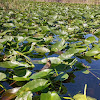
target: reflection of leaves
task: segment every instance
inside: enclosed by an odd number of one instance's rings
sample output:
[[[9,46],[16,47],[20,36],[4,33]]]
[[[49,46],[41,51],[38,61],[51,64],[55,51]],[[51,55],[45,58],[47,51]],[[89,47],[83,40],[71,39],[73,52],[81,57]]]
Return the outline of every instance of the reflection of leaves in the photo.
[[[68,73],[69,76],[68,79],[64,80],[63,83],[70,83],[70,82],[74,83],[74,79],[76,76],[72,73]]]
[[[75,65],[75,67],[79,69],[80,70],[84,69],[85,68],[82,64],[82,63],[77,62]]]

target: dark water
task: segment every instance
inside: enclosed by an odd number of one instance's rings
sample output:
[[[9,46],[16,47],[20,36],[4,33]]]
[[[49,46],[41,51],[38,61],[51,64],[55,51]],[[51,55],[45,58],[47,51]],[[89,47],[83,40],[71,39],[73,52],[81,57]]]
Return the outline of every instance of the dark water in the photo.
[[[85,84],[87,84],[87,96],[90,96],[96,98],[98,100],[100,100],[100,87],[99,83],[100,85],[100,80],[99,80],[91,74],[85,74],[80,71],[76,72],[75,73],[76,77],[75,78],[75,83],[70,83],[64,84],[67,88],[68,89],[68,93],[72,95],[72,96],[76,94],[77,94],[80,90],[82,94],[83,93]],[[90,71],[96,75],[98,77],[100,77],[100,60],[94,61],[93,60],[91,64],[90,64],[86,62],[84,61],[86,60],[82,60],[85,64],[86,65],[91,66],[92,71],[91,69]]]

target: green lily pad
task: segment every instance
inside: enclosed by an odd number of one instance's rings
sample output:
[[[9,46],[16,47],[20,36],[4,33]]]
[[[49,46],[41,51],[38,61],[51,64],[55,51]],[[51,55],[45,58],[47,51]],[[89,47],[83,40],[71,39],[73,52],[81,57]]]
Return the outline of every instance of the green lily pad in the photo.
[[[15,87],[17,88],[10,89],[3,93],[2,97],[1,95],[1,100],[10,100],[16,97],[16,94],[20,88],[21,87]]]
[[[59,58],[63,60],[71,58],[76,52],[77,54],[77,50],[75,48],[71,48],[69,49],[64,53],[59,56]]]
[[[25,93],[18,95],[20,96],[17,96],[15,100],[32,100],[32,95],[34,95],[30,92],[32,91],[28,91],[24,92]]]
[[[20,88],[20,89],[17,94],[17,96],[24,93],[26,91],[31,91],[36,92],[44,89],[45,88],[46,88],[48,81],[49,80],[41,79],[37,79],[30,81]]]
[[[99,52],[100,54],[100,49],[97,45],[96,47],[94,47],[90,50],[85,53],[86,56],[94,56],[98,54]]]
[[[51,92],[50,91],[47,93],[42,93],[40,97],[40,100],[61,100],[61,99],[57,93],[55,91]]]
[[[33,49],[37,52],[44,53],[50,52],[50,50],[48,48],[44,47],[41,47]]]
[[[54,79],[58,81],[63,81],[67,79],[68,79],[69,75],[66,73],[62,72]]]
[[[0,81],[4,81],[2,80],[6,78],[6,74],[2,73],[1,71],[0,74]]]
[[[35,79],[44,77],[48,75],[52,70],[53,69],[45,69],[37,73],[31,75],[30,78],[31,79]]]

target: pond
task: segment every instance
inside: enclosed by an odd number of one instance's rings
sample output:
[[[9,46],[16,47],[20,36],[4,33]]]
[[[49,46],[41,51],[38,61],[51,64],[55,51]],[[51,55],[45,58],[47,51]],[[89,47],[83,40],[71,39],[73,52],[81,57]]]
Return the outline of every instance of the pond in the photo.
[[[99,94],[100,86],[100,71],[99,67],[100,63],[100,17],[100,7],[95,5],[67,4],[58,3],[34,2],[30,1],[28,7],[28,9],[24,8],[25,9],[11,9],[7,10],[3,8],[0,11],[0,19],[1,17],[0,24],[0,70],[0,89],[2,96],[2,100],[9,100],[13,98],[16,100],[24,99],[31,100],[33,99],[38,100],[47,100],[48,98],[54,100],[61,100],[65,96],[69,96],[64,99],[68,98],[77,100],[76,98],[80,99],[79,95],[85,99],[90,97],[86,96],[90,96],[99,100],[100,99]],[[22,2],[22,6],[23,4],[26,8],[27,2]],[[87,84],[87,88],[84,89],[85,84]],[[76,94],[80,91],[82,94]],[[44,67],[47,69],[40,69]]]

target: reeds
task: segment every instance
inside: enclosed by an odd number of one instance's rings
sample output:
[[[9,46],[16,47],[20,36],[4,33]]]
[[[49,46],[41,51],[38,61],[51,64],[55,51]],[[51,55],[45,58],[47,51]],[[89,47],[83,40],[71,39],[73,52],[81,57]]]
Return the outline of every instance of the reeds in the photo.
[[[68,3],[74,3],[87,4],[91,4],[95,5],[93,4],[97,5],[100,4],[100,0],[0,0],[0,8],[7,9],[5,10],[12,9],[17,9],[15,10],[19,9],[24,10],[30,7],[30,4],[35,1],[42,2],[55,2]]]

